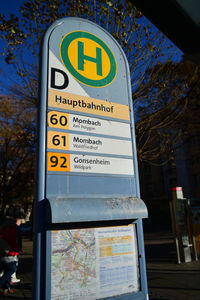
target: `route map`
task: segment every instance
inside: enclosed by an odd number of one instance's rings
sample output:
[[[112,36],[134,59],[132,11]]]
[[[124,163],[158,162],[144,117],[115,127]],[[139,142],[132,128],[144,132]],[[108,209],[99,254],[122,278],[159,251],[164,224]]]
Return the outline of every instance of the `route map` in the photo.
[[[52,294],[51,299],[68,299],[73,300],[84,299],[87,295],[87,299],[95,299],[94,291],[94,286],[96,286],[96,271],[95,238],[93,229],[89,229],[85,230],[71,230],[53,231],[52,234],[53,247],[52,252]]]
[[[100,228],[81,229],[52,231],[52,249],[51,272],[51,300],[93,300],[126,293],[135,292],[139,290],[138,253],[137,255],[136,235],[134,225],[128,226],[120,226]]]

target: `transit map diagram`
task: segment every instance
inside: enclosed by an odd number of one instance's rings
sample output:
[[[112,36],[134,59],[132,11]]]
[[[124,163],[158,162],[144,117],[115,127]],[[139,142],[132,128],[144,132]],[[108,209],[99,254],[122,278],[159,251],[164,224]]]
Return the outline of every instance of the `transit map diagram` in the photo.
[[[96,286],[96,258],[95,241],[94,230],[90,229],[84,230],[78,229],[80,230],[70,230],[54,231],[52,234],[53,243],[52,256],[52,294],[51,299],[68,299],[72,300],[79,299],[83,299],[87,296],[87,299],[94,299],[95,295],[94,296],[95,291],[94,286]]]
[[[121,226],[102,228],[95,228],[52,231],[52,244],[51,267],[51,300],[91,300],[103,298],[123,293],[135,292],[139,290],[138,269],[138,260],[134,226]]]

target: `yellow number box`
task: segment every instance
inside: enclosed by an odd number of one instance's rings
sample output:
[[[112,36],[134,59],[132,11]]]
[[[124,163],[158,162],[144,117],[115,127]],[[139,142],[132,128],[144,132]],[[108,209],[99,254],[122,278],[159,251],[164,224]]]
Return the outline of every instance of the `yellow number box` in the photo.
[[[48,148],[53,149],[65,150],[69,150],[69,135],[68,133],[53,131],[48,131]]]
[[[70,172],[70,154],[60,153],[48,152],[48,171],[65,172]]]
[[[50,111],[48,114],[48,126],[50,127],[63,129],[68,130],[69,128],[69,114],[62,112],[54,111]]]

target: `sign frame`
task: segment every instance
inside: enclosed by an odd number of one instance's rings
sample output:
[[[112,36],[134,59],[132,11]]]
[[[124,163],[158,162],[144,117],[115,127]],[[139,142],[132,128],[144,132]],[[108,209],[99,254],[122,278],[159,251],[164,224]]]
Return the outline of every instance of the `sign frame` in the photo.
[[[92,22],[78,18],[72,18],[71,17],[55,21],[47,30],[44,36],[40,67],[41,65],[40,80],[40,106],[38,118],[38,137],[37,160],[36,189],[35,204],[34,208],[35,212],[34,223],[34,247],[33,290],[33,300],[50,300],[50,294],[49,284],[50,276],[49,272],[50,266],[50,261],[48,258],[51,252],[50,241],[51,243],[51,230],[57,226],[61,228],[61,224],[52,226],[52,225],[48,218],[49,207],[50,203],[46,198],[46,178],[47,158],[46,154],[47,148],[47,110],[48,88],[48,80],[49,76],[48,71],[49,40],[54,30],[67,20],[76,20],[79,22],[86,22],[89,24],[94,25]],[[129,199],[131,202],[131,206],[133,208],[135,200],[139,204],[140,210],[139,216],[128,214],[119,217],[119,224],[125,224],[134,223],[136,226],[138,237],[137,236],[139,264],[141,278],[141,288],[139,293],[127,295],[114,296],[115,299],[125,300],[132,299],[143,299],[148,300],[148,292],[147,285],[144,246],[142,223],[142,218],[147,218],[147,210],[140,197],[139,180],[136,155],[133,156],[135,183],[135,193],[136,199]],[[90,224],[83,222],[71,223],[65,224],[65,228],[76,228],[80,225],[82,229],[88,226],[104,226],[109,224],[113,224],[113,219],[111,220],[91,220]],[[133,111],[132,106],[129,105],[130,113],[130,121],[133,151],[136,153],[136,148],[134,126]],[[112,199],[115,202],[109,201],[108,202],[107,210],[113,213],[113,205],[117,207],[120,211],[124,211],[124,199],[118,199],[118,202]],[[128,64],[125,56],[122,50],[122,54],[126,63],[126,70],[129,72]],[[101,29],[115,42],[114,38],[102,28]],[[128,95],[131,95],[131,88],[129,87]],[[91,200],[85,198],[86,203]],[[95,215],[95,211],[91,211],[91,214]],[[100,28],[97,24],[96,26]]]

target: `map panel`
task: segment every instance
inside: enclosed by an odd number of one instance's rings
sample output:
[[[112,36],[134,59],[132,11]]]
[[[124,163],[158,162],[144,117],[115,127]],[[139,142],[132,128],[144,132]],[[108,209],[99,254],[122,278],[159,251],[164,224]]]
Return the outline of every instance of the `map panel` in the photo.
[[[93,300],[126,293],[135,292],[139,291],[138,268],[138,261],[135,229],[134,225],[126,226],[69,230],[52,231],[51,282],[51,300],[70,300],[93,299]]]

